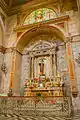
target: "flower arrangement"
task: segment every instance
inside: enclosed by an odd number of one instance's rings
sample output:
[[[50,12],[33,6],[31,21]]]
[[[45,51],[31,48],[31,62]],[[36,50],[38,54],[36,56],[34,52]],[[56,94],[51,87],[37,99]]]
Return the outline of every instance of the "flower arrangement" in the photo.
[[[36,95],[36,96],[40,97],[42,95],[39,91]]]
[[[34,78],[35,81],[39,80],[37,79],[39,78]]]
[[[31,91],[33,88],[32,84],[29,88],[30,88]]]

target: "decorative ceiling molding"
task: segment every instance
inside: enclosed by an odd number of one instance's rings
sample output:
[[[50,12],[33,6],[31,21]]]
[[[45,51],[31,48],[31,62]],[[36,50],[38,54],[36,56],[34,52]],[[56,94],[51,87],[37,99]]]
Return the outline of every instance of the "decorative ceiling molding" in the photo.
[[[49,4],[52,5],[58,4],[61,8],[62,5],[62,8],[60,9],[65,9],[65,5],[66,7],[72,7],[70,8],[74,10],[75,9],[77,5],[76,4],[78,3],[74,2],[77,0],[72,1],[74,0],[70,0],[66,1],[68,2],[68,4],[63,1],[65,0],[62,0],[61,4],[60,1],[61,0],[46,0],[48,1],[42,0],[31,0],[28,2],[27,3],[16,6],[13,7],[12,5],[12,7],[7,5],[4,0],[0,0],[0,7],[4,10],[7,15],[11,15],[16,14],[20,12],[21,14],[21,12],[30,11],[32,9],[37,9],[44,6],[49,7]],[[70,3],[70,5],[68,6],[67,5]]]
[[[39,0],[35,1],[37,0],[32,0],[29,2],[25,4],[19,5],[14,7],[10,7],[6,4],[4,0],[0,0],[0,4],[1,8],[5,11],[6,14],[7,12],[7,15],[11,15],[16,14],[19,12],[24,12],[28,10],[32,9],[36,7],[39,7],[37,8],[44,6],[42,5],[46,5],[58,2],[58,0],[53,0],[55,1],[51,0],[46,1],[44,0],[39,1],[41,0]]]
[[[35,0],[31,1],[33,2],[29,2],[26,4],[14,7],[11,8],[11,12],[9,13],[10,15],[15,14],[19,12],[21,13],[22,12],[30,11],[32,8],[33,10],[43,7],[41,6],[46,6],[50,4],[57,4],[58,2],[58,0],[53,0],[55,1],[51,0],[46,1],[44,0],[40,0],[42,1],[38,0],[37,1]]]

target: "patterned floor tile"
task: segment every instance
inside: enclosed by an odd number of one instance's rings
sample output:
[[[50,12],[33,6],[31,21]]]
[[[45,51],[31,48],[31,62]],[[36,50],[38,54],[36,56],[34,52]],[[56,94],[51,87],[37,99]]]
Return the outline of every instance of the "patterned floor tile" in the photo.
[[[18,113],[14,114],[16,113],[12,114],[0,114],[0,120],[66,120],[68,119],[64,117],[60,117],[48,116],[40,117],[42,116],[32,116],[34,115],[30,116],[29,116],[25,114],[26,115],[20,114],[16,114]],[[80,114],[77,115],[72,118],[72,120],[80,120]],[[69,118],[69,120],[70,120],[70,119]]]
[[[65,118],[66,117],[59,118],[61,117],[54,117],[58,120],[64,120]]]

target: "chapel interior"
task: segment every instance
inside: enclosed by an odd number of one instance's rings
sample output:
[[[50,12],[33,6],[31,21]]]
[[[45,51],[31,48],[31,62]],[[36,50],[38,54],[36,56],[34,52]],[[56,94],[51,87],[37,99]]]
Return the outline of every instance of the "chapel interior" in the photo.
[[[80,0],[24,0],[0,0],[0,96],[3,97],[18,97],[29,98],[29,100],[32,96],[34,98],[39,97],[48,98],[56,100],[61,100],[66,98],[67,99],[68,98],[73,100],[71,103],[74,105],[73,101],[80,97]],[[79,104],[78,109],[80,109],[80,103],[77,104]],[[75,105],[74,108],[75,110]]]

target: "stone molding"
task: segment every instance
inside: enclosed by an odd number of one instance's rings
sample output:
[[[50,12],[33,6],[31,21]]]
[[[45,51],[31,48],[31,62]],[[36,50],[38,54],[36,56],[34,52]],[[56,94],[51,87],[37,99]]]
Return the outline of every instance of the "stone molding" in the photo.
[[[36,27],[38,27],[44,24],[44,25],[54,23],[52,24],[56,23],[56,24],[64,21],[68,21],[69,17],[69,15],[65,15],[65,16],[58,17],[51,20],[47,20],[46,22],[44,21],[32,24],[26,25],[19,25],[15,27],[17,28],[14,28],[14,31],[19,31],[29,29],[29,28],[33,27],[33,25]]]
[[[15,51],[22,55],[15,47],[12,47],[6,48],[0,45],[0,52],[4,54],[9,53],[15,52]]]

